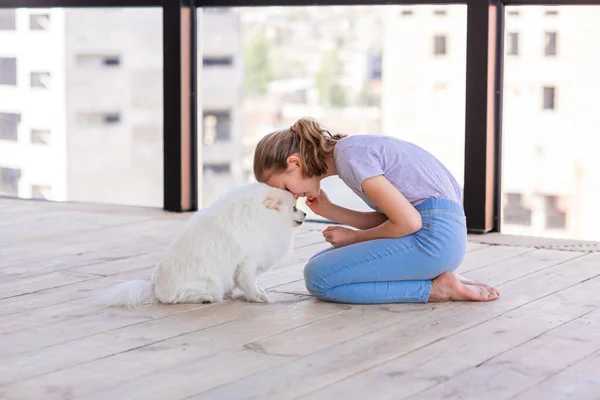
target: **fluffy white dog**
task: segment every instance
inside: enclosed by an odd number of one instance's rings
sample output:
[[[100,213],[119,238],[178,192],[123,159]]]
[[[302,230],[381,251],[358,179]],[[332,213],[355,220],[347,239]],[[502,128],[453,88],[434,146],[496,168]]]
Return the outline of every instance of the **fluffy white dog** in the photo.
[[[307,215],[296,208],[296,201],[291,193],[260,183],[253,183],[229,191],[208,208],[199,211],[190,218],[183,231],[172,242],[154,269],[151,282],[139,279],[122,283],[108,290],[101,299],[102,303],[113,306],[132,306],[156,302],[165,303],[201,303],[220,302],[224,297],[228,297],[236,285],[250,302],[268,302],[267,292],[257,285],[256,277],[269,269],[293,248],[293,227],[300,226]]]

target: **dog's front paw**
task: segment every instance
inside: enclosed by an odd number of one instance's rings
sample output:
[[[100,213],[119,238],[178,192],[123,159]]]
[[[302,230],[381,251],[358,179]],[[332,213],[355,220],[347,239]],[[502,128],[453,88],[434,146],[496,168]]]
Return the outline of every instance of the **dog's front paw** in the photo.
[[[265,293],[257,293],[255,294],[250,296],[246,296],[247,300],[251,302],[262,303],[268,303],[269,301],[268,295]]]
[[[268,297],[267,295],[267,291],[263,288],[259,286],[257,286],[257,289],[259,293],[264,295]]]

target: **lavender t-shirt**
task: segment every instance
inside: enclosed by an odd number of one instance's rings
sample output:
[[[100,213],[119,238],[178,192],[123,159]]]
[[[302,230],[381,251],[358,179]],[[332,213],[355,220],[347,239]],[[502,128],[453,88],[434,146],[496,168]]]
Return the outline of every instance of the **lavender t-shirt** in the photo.
[[[356,135],[344,138],[337,143],[334,152],[334,160],[339,178],[374,210],[380,211],[372,201],[363,193],[361,185],[364,180],[375,176],[384,175],[406,198],[414,207],[429,198],[439,198],[452,200],[462,204],[462,191],[460,186],[452,175],[442,163],[430,153],[416,145],[393,137],[376,135]]]

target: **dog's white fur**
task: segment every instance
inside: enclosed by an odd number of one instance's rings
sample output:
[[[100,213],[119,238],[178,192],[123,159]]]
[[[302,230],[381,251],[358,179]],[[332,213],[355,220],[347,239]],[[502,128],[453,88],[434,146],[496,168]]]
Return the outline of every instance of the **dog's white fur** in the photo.
[[[182,233],[174,239],[155,268],[151,281],[135,280],[122,283],[112,288],[102,296],[101,303],[112,306],[133,306],[155,302],[166,303],[200,303],[219,302],[229,295],[237,285],[249,302],[268,302],[267,292],[256,284],[256,276],[268,270],[293,248],[293,227],[301,224],[307,214],[295,208],[296,202],[292,193],[260,183],[251,183],[228,192],[208,208],[199,211],[191,217]]]

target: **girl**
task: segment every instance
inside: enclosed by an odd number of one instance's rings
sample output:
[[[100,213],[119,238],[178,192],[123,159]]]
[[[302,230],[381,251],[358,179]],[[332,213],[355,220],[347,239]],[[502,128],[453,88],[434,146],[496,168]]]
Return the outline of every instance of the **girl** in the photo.
[[[356,228],[355,230],[339,226],[328,227],[322,234],[333,247],[314,255],[307,264],[304,272],[307,289],[321,300],[348,303],[381,303],[462,300],[488,301],[496,299],[500,294],[495,288],[465,279],[454,273],[463,259],[467,242],[466,223],[462,203],[461,188],[448,170],[435,157],[418,146],[387,136],[351,136],[332,134],[315,121],[303,117],[288,129],[269,134],[258,143],[254,159],[254,173],[257,180],[291,192],[297,197],[307,197],[306,204],[316,214],[333,221]],[[336,175],[372,208],[374,212],[359,212],[334,205],[320,188],[320,180]]]

